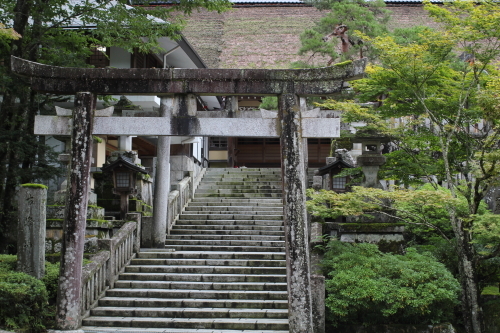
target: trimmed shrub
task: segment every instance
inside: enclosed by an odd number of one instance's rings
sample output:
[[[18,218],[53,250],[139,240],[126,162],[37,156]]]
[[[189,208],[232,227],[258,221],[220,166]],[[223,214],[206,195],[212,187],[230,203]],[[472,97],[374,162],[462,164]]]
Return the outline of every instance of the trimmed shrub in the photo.
[[[47,291],[43,282],[29,275],[19,272],[0,272],[0,327],[4,327],[8,329],[28,329],[33,332],[38,332],[44,330],[44,320],[48,299]]]
[[[354,244],[331,241],[323,261],[325,272],[328,277],[326,284],[327,295],[326,304],[329,319],[334,326],[342,324],[361,324],[365,325],[388,324],[431,324],[447,321],[453,318],[453,310],[458,303],[458,298],[460,289],[459,284],[449,271],[431,255],[420,254],[414,249],[408,247],[406,255],[397,255],[380,252],[376,245],[366,243]]]

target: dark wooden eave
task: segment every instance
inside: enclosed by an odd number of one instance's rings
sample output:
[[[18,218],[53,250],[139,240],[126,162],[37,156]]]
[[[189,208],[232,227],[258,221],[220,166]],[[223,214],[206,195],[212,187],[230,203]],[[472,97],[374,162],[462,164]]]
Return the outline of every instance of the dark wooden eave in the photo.
[[[21,76],[27,77],[32,88],[37,92],[64,94],[73,94],[84,91],[102,94],[139,94],[143,95],[182,94],[191,93],[203,95],[230,95],[234,94],[243,95],[247,94],[258,95],[277,95],[285,93],[294,93],[301,96],[316,95],[328,95],[340,92],[344,86],[342,82],[362,78],[367,60],[366,58],[357,60],[337,66],[309,69],[183,69],[176,68],[162,69],[155,68],[147,69],[85,68],[69,68],[45,65],[14,57],[11,57],[11,63],[12,71]]]
[[[355,167],[352,165],[342,160],[337,160],[334,162],[329,164],[318,169],[318,171],[317,175],[321,176],[327,174],[333,169],[353,168]]]

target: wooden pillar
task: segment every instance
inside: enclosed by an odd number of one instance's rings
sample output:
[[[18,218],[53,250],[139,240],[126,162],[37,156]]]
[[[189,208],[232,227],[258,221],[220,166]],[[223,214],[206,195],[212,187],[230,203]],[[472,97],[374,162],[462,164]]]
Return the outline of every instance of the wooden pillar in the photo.
[[[80,92],[75,95],[75,108],[73,112],[73,125],[71,137],[71,156],[69,181],[67,193],[65,214],[63,230],[63,239],[61,253],[61,262],[58,289],[56,316],[56,327],[61,330],[76,330],[81,324],[80,306],[81,300],[81,290],[82,268],[89,187],[89,181],[92,152],[92,138],[93,116],[96,100],[96,95],[89,92]]]
[[[279,96],[279,120],[281,128],[280,140],[281,144],[281,161],[283,184],[285,240],[287,263],[287,270],[289,313],[289,333],[313,333],[310,269],[309,236],[307,216],[305,204],[305,177],[304,156],[299,99],[295,94],[287,93]]]
[[[168,198],[170,190],[170,146],[171,140],[169,136],[159,136],[157,147],[157,161],[154,194],[153,215],[152,238],[152,248],[164,248],[167,232]],[[161,96],[160,109],[160,116],[165,118],[164,126],[170,126],[175,102],[174,97],[165,96]]]

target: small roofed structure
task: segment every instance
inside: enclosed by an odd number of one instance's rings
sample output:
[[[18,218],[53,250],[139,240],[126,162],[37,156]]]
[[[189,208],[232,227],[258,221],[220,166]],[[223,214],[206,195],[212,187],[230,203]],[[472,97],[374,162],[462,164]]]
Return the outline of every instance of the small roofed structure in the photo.
[[[343,156],[345,156],[344,154],[337,152],[335,157],[326,158],[328,164],[318,169],[315,174],[317,176],[321,176],[328,175],[328,177],[323,177],[323,188],[334,191],[339,192],[344,192],[348,191],[349,176],[335,177],[341,173],[343,169],[348,168],[354,168],[355,166],[347,161]]]

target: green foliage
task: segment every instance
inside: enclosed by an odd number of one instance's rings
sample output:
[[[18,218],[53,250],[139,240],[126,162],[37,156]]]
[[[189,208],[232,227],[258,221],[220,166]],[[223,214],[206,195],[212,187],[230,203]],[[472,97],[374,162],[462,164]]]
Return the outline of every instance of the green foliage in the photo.
[[[49,304],[56,304],[58,286],[58,282],[60,266],[59,262],[54,264],[46,261],[45,266],[45,274],[42,281],[45,285],[47,292]]]
[[[43,283],[39,280],[24,273],[18,272],[0,272],[0,327],[4,327],[8,329],[29,329],[34,332],[41,332],[45,328],[43,322],[46,312],[46,307],[48,299],[47,292]]]
[[[260,108],[268,110],[277,110],[278,108],[278,100],[277,96],[266,96],[262,98],[262,101],[258,108]]]
[[[385,9],[385,5],[384,1],[379,1],[349,0],[347,1],[311,1],[320,8],[332,10],[322,18],[312,29],[308,29],[303,32],[300,37],[301,43],[299,54],[311,53],[311,58],[318,54],[319,55],[328,57],[334,60],[338,58],[344,59],[352,57],[363,49],[363,56],[372,56],[371,46],[364,45],[361,38],[355,36],[354,31],[360,31],[370,36],[377,36],[386,33],[387,30],[385,26],[389,19],[389,11]],[[337,36],[328,42],[324,42],[322,38],[333,31],[336,25],[345,24],[349,29],[347,34],[352,45],[348,54],[341,54],[339,51],[339,42]]]
[[[431,324],[445,321],[452,318],[454,307],[458,304],[459,284],[448,271],[429,254],[420,254],[408,247],[406,255],[398,255],[383,253],[379,251],[376,245],[364,243],[357,244],[343,243],[335,240],[330,242],[323,263],[325,272],[328,276],[326,283],[327,294],[326,303],[329,318],[334,325],[359,323],[365,325],[402,323],[407,324]]]

